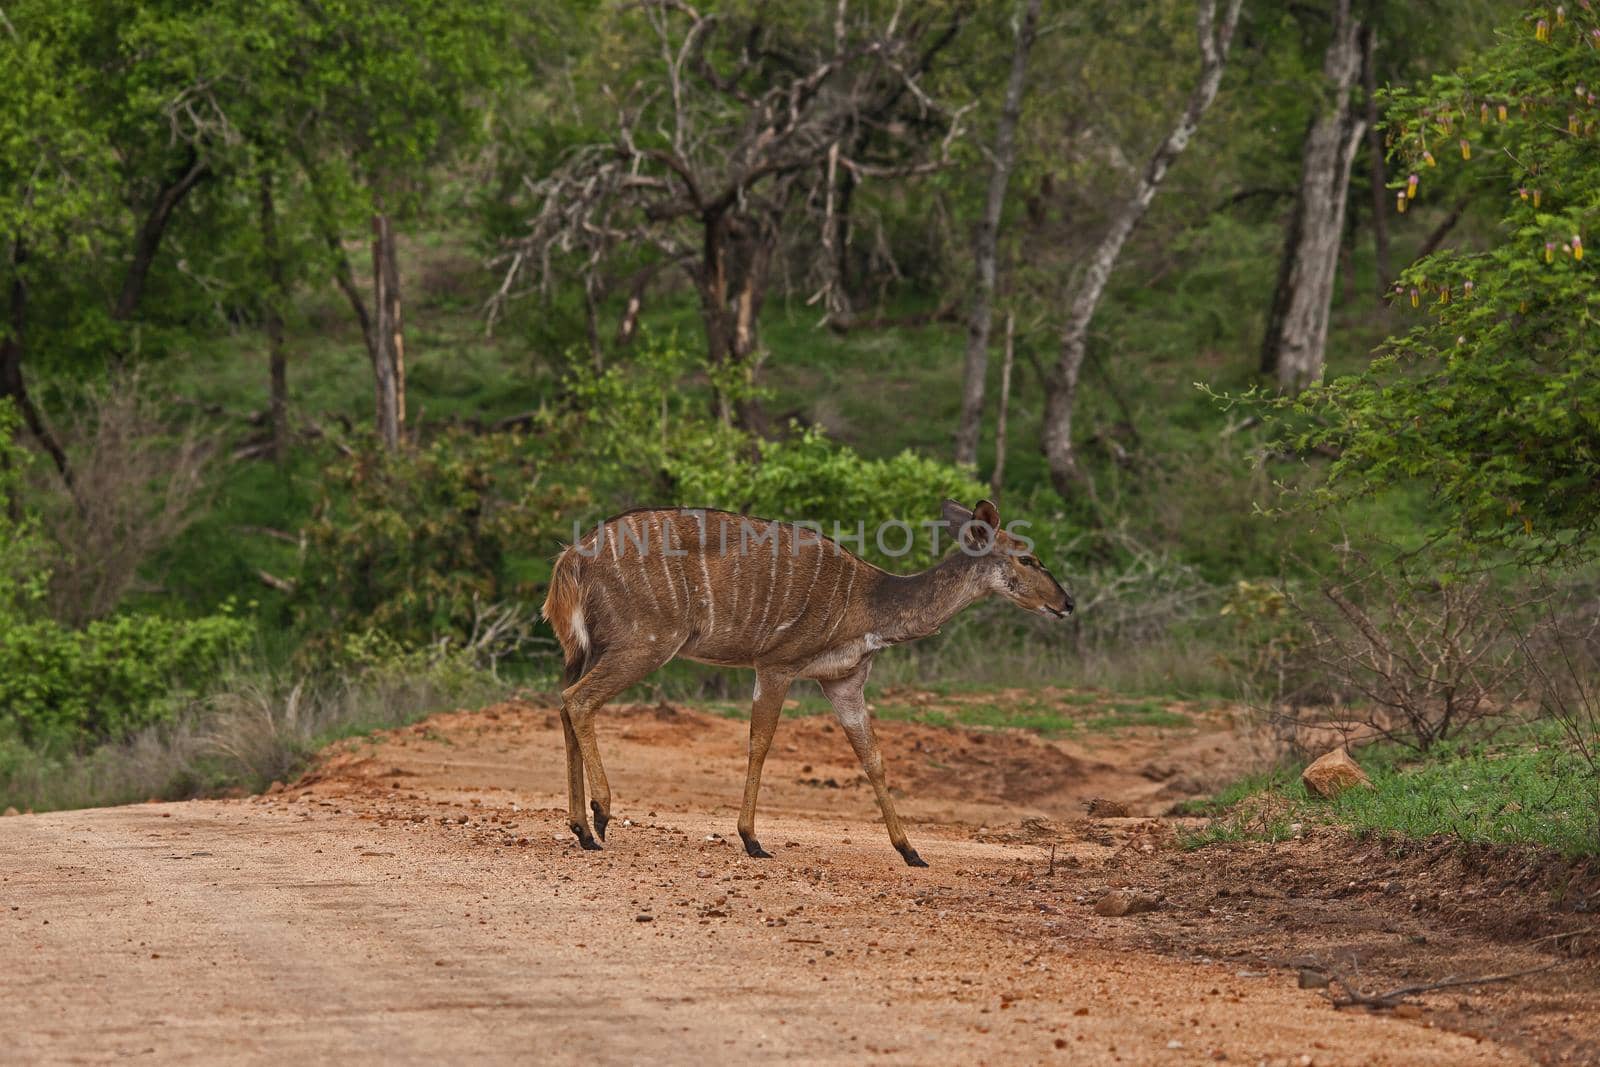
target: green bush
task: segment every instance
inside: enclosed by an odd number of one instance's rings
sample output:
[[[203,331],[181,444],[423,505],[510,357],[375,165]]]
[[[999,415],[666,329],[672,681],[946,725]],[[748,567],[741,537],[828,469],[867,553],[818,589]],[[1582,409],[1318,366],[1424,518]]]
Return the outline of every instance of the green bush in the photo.
[[[752,462],[744,452],[716,465],[686,460],[675,461],[671,466],[683,501],[770,518],[819,522],[824,535],[833,537],[835,522],[849,539],[860,529],[865,531],[864,544],[846,540],[846,546],[875,562],[900,570],[928,564],[934,558],[932,539],[923,523],[939,520],[942,499],[952,498],[971,506],[988,491],[963,469],[907,451],[888,459],[869,460],[847,446],[830,441],[818,430],[810,429],[791,439],[758,441],[759,459]],[[889,556],[878,546],[879,524],[897,520],[909,524],[915,536],[910,554]],[[897,554],[907,534],[898,528],[884,531],[883,545]],[[941,536],[940,552],[951,543],[947,534]]]
[[[169,716],[177,696],[199,691],[226,661],[242,652],[252,636],[252,627],[246,621],[226,613],[190,620],[171,619],[150,615],[125,615],[97,621],[78,631],[46,619],[15,622],[0,633],[0,732],[31,746],[80,748],[95,742],[118,738]]]
[[[292,603],[300,626],[310,638],[313,655],[336,653],[345,636],[376,630],[405,647],[422,647],[445,637],[467,638],[481,608],[511,599],[532,599],[535,592],[523,573],[556,553],[561,536],[570,536],[570,510],[587,500],[583,490],[571,490],[545,477],[532,446],[521,434],[449,434],[425,446],[391,453],[376,449],[357,451],[324,471],[321,502],[305,532],[306,551]]]
[[[0,400],[0,628],[10,628],[36,610],[44,596],[49,575],[45,563],[47,551],[35,517],[23,511],[19,493],[30,455],[15,443],[15,433],[19,421],[10,400]]]

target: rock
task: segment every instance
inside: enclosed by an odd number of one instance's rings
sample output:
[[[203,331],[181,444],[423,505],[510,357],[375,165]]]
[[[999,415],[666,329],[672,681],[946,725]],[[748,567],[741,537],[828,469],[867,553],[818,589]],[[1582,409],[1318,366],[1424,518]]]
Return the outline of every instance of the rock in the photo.
[[[1333,799],[1348,789],[1357,786],[1370,786],[1371,782],[1367,775],[1343,748],[1335,748],[1308,765],[1302,773],[1302,781],[1308,790],[1326,799]]]
[[[1126,818],[1130,816],[1128,808],[1120,802],[1105,798],[1097,797],[1090,800],[1086,806],[1088,815],[1093,818]]]
[[[1330,976],[1312,968],[1302,968],[1299,972],[1298,984],[1300,989],[1318,989],[1327,988],[1330,983]]]
[[[635,920],[636,922],[645,923],[652,922],[654,917],[650,914],[646,913],[641,913],[636,915]]]
[[[4,817],[18,816],[21,813],[14,807],[7,807],[3,813]]]
[[[1151,895],[1128,890],[1113,890],[1101,898],[1095,905],[1096,914],[1108,917],[1118,917],[1154,911],[1160,906],[1160,901]]]
[[[279,780],[273,780],[270,784],[266,791],[266,795],[274,795],[283,792],[285,788],[284,783]]]
[[[1423,1013],[1422,1008],[1418,1005],[1407,1003],[1403,1003],[1398,1005],[1394,1008],[1393,1013],[1396,1017],[1402,1018],[1413,1019],[1420,1018]]]

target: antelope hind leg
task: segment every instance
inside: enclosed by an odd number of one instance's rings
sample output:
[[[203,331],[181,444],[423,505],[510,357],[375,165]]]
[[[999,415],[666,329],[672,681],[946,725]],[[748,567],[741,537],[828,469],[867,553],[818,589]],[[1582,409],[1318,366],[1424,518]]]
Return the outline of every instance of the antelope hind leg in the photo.
[[[563,701],[581,757],[580,767],[587,780],[596,833],[603,841],[611,815],[611,792],[598,749],[593,718],[596,710],[625,689],[641,680],[663,664],[672,655],[644,650],[622,649],[604,651],[579,680],[563,692]],[[580,805],[574,816],[574,831],[582,844],[586,830]],[[573,772],[569,762],[569,800],[572,792],[570,777]],[[591,840],[584,848],[600,847]]]
[[[738,826],[740,836],[748,855],[757,858],[771,858],[771,854],[765,850],[755,836],[755,809],[764,761],[768,753],[792,678],[778,673],[758,671],[752,705],[747,778]]]
[[[568,784],[569,826],[577,838],[581,847],[586,850],[596,850],[600,848],[587,826],[584,808],[584,770],[582,754],[569,713],[564,705],[560,713],[565,745]]]

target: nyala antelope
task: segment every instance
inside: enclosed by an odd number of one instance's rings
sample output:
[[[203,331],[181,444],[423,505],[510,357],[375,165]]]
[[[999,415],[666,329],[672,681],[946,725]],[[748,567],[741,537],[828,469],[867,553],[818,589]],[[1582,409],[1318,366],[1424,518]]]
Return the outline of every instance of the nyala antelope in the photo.
[[[570,826],[584,850],[598,849],[611,819],[611,793],[597,745],[593,716],[603,704],[676,657],[755,671],[747,776],[737,830],[750,857],[768,858],[755,833],[755,807],[763,767],[787,692],[796,678],[819,681],[873,788],[892,844],[909,866],[927,866],[908,841],[886,784],[883,764],[863,694],[873,658],[884,648],[930,635],[963,608],[989,595],[1001,595],[1026,610],[1061,619],[1073,610],[1073,599],[1020,539],[1003,531],[995,504],[983,500],[973,511],[946,500],[941,517],[958,544],[940,563],[916,575],[895,575],[863,561],[808,527],[701,509],[640,509],[609,519],[558,555],[542,612],[556,632],[565,656],[562,720],[566,749]],[[594,825],[592,836],[584,809],[586,774]]]

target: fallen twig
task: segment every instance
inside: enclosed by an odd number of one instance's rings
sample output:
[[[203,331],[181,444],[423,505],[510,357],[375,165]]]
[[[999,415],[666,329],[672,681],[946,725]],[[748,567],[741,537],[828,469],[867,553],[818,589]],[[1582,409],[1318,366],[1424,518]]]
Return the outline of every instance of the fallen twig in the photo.
[[[1404,986],[1382,993],[1368,993],[1355,988],[1341,974],[1333,977],[1344,991],[1341,995],[1330,992],[1322,994],[1337,1008],[1360,1006],[1388,1009],[1396,1007],[1405,998],[1427,992],[1502,982],[1550,970],[1568,961],[1558,960],[1542,966],[1514,972],[1473,978],[1447,978],[1437,982]]]

